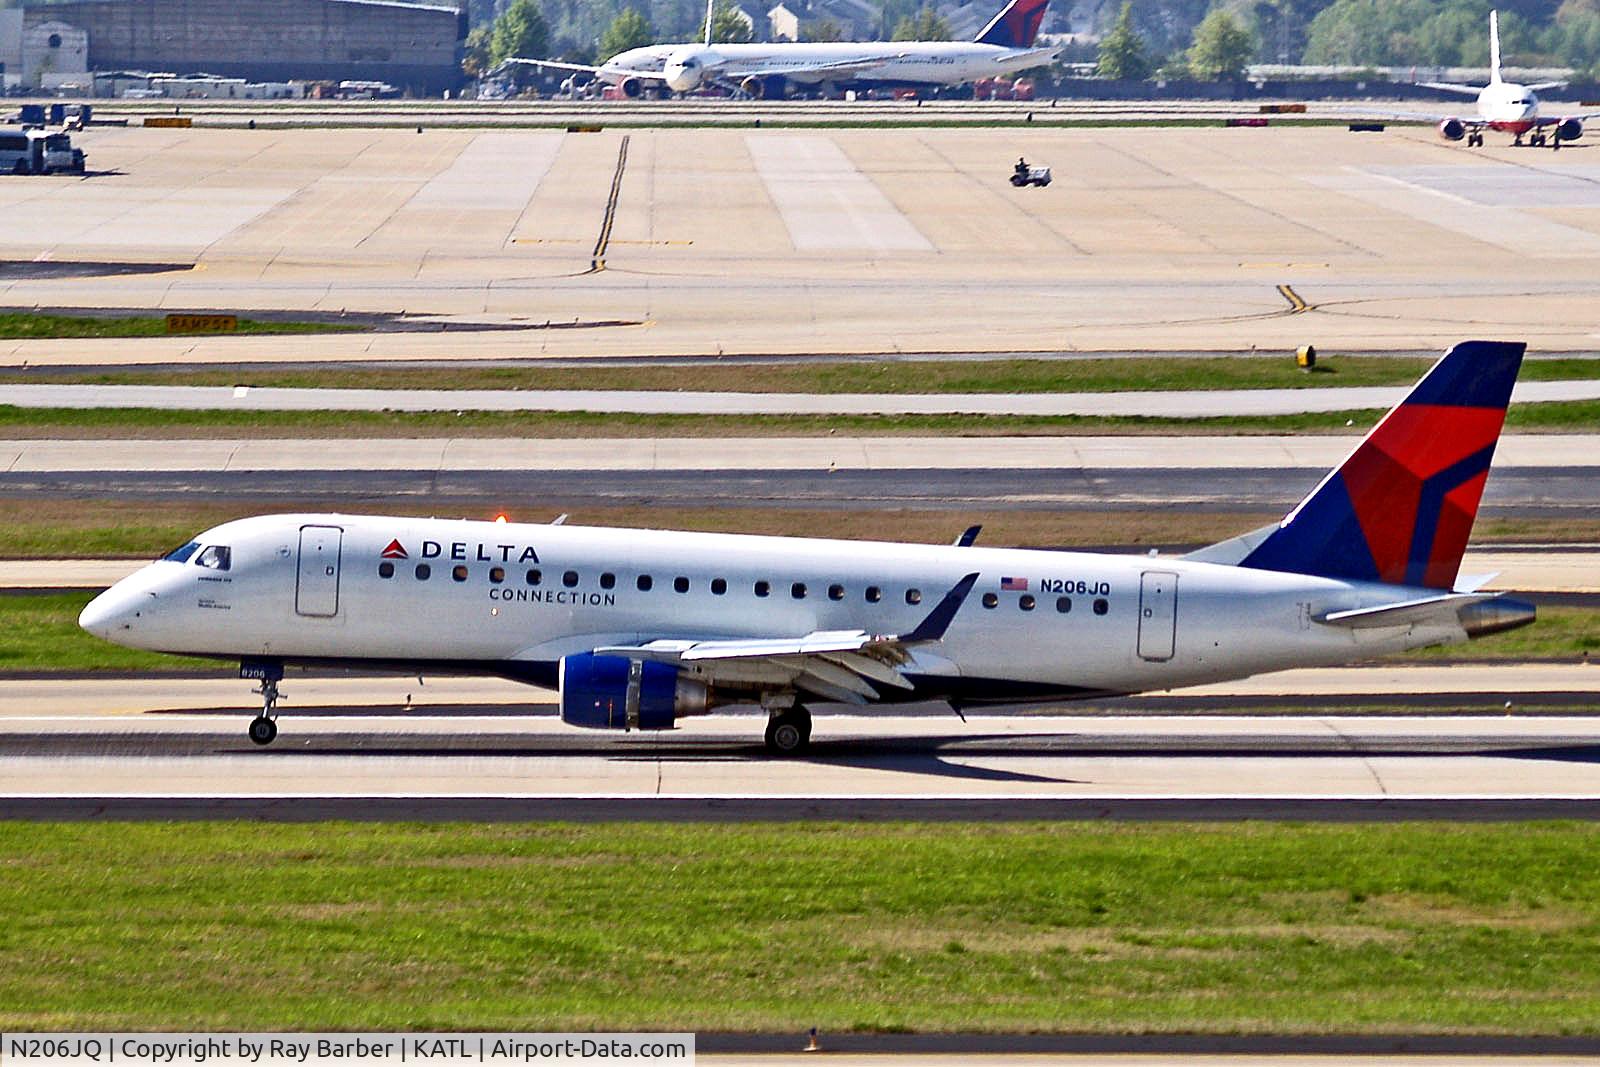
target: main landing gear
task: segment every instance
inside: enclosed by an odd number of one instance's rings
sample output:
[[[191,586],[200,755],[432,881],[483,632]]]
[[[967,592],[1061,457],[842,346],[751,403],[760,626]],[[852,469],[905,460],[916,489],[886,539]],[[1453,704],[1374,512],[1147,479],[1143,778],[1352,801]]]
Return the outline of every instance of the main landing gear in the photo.
[[[805,707],[796,705],[791,707],[771,710],[765,734],[765,741],[768,751],[775,755],[790,756],[801,754],[809,747],[812,725],[811,715]]]
[[[278,688],[278,682],[282,679],[283,671],[281,664],[273,663],[248,662],[241,664],[240,677],[256,679],[261,683],[252,693],[262,696],[263,706],[262,713],[252,720],[248,729],[248,738],[258,746],[270,745],[276,738],[278,731],[275,721],[277,717],[276,705],[282,696]]]

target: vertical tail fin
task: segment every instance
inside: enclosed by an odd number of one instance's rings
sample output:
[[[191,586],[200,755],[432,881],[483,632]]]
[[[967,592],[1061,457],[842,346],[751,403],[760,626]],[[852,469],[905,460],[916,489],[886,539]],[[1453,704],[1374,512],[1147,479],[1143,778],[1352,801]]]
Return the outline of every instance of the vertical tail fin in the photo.
[[[716,0],[707,0],[705,16],[704,35],[703,44],[709,48],[713,43],[713,26]]]
[[[1330,473],[1286,518],[1239,561],[1241,566],[1311,575],[1445,589],[1453,588],[1526,345],[1520,342],[1467,341],[1456,345],[1421,379],[1408,396],[1369,433],[1338,469]]]
[[[1490,10],[1490,84],[1496,84],[1502,82],[1501,69],[1501,50],[1497,10]]]
[[[1049,0],[1011,0],[983,29],[976,38],[974,42],[1012,48],[1024,49],[1033,47],[1048,6]]]

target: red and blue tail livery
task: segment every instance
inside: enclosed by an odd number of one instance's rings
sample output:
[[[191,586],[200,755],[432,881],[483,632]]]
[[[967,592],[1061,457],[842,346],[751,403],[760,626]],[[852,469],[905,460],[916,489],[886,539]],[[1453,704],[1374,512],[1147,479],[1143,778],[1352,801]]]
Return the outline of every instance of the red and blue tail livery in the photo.
[[[1454,346],[1421,380],[1403,402],[1375,427],[1338,469],[1332,472],[1240,565],[1253,568],[1351,580],[1365,580],[1438,589],[1452,589],[1472,527],[1525,348],[1521,342],[1466,341]]]
[[[1011,0],[1008,4],[988,23],[975,39],[976,43],[1019,49],[1033,48],[1050,0]]]

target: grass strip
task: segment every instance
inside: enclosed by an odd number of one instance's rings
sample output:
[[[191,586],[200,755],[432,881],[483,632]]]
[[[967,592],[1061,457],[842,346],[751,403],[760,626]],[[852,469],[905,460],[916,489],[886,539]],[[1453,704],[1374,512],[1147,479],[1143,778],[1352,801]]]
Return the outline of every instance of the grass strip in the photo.
[[[182,335],[168,331],[164,316],[126,316],[122,317],[11,312],[0,314],[0,339],[45,339],[122,338]],[[265,321],[240,318],[237,323],[237,334],[296,334],[362,331],[362,326],[351,324],[290,321]]]
[[[806,415],[778,416],[660,415],[598,412],[523,412],[267,411],[33,408],[0,405],[0,435],[16,438],[109,437],[168,439],[198,436],[229,439],[258,437],[265,433],[299,437],[645,437],[810,436],[838,433],[873,436],[910,434],[952,436],[1128,434],[1181,432],[1192,435],[1319,433],[1360,433],[1371,427],[1384,412],[1363,410],[1269,416],[1234,416],[1189,419],[1152,417],[937,415]],[[1600,432],[1600,399],[1517,405],[1508,412],[1507,429],[1525,432]]]
[[[163,655],[124,648],[87,634],[77,626],[76,618],[94,594],[88,590],[60,593],[22,593],[0,596],[0,671],[50,671],[65,672],[140,670],[168,671],[218,667],[218,662]],[[1529,627],[1471,642],[1391,657],[1397,661],[1438,658],[1459,662],[1514,662],[1534,659],[1571,660],[1600,649],[1600,611],[1564,606],[1546,606],[1539,611],[1539,621]]]
[[[1320,362],[1314,372],[1300,371],[1289,358],[1216,357],[1199,359],[1118,358],[917,361],[806,363],[718,363],[713,370],[716,390],[747,393],[884,394],[1024,393],[1296,388],[1410,385],[1435,361],[1428,357],[1362,357]],[[311,388],[465,390],[682,390],[686,369],[669,365],[619,366],[599,365],[591,367],[500,367],[356,369],[350,368],[151,371],[56,372],[43,370],[0,374],[0,383],[140,385]],[[1521,376],[1526,382],[1600,379],[1600,359],[1564,358],[1525,362]]]
[[[1092,824],[476,825],[319,824],[250,826],[219,823],[0,823],[0,1024],[9,1030],[529,1030],[974,1031],[1600,1034],[1600,864],[1600,827],[1558,823],[1499,825]]]

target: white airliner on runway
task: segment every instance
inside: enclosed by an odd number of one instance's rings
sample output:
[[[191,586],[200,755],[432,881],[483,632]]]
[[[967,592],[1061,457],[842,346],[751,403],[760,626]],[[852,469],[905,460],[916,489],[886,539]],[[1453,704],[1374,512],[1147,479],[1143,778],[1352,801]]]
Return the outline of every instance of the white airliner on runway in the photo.
[[[710,39],[711,3],[707,8],[707,32],[703,43],[653,45],[625,51],[599,67],[551,60],[509,59],[505,63],[539,66],[590,74],[621,89],[627,97],[637,97],[652,83],[681,93],[714,84],[736,88],[753,98],[782,97],[790,86],[844,88],[951,86],[1011,74],[1053,62],[1060,49],[1033,47],[1049,0],[1011,0],[971,42],[914,42],[713,44]]]
[[[1524,135],[1530,135],[1530,145],[1560,149],[1562,142],[1576,140],[1582,136],[1585,120],[1594,116],[1585,114],[1557,117],[1541,115],[1537,91],[1562,86],[1563,81],[1525,85],[1503,81],[1501,73],[1501,52],[1497,11],[1490,11],[1490,81],[1486,87],[1451,83],[1419,83],[1429,88],[1475,96],[1478,114],[1473,118],[1445,118],[1438,127],[1441,136],[1453,142],[1466,138],[1469,147],[1483,146],[1485,128],[1513,134],[1515,145],[1522,145]]]
[[[255,517],[219,525],[112,587],[85,607],[79,623],[94,634],[130,647],[240,661],[242,676],[260,680],[265,707],[248,732],[258,744],[274,740],[277,691],[286,664],[502,676],[559,689],[561,717],[576,727],[666,730],[678,719],[736,703],[768,710],[767,744],[780,754],[804,750],[810,739],[809,703],[879,704],[935,698],[961,705],[1050,701],[1173,688],[1295,667],[1336,665],[1415,647],[1458,641],[1532,622],[1531,606],[1457,584],[1457,575],[1524,349],[1521,343],[1459,343],[1283,522],[1178,559],[971,547],[973,531],[951,546],[325,514]]]

